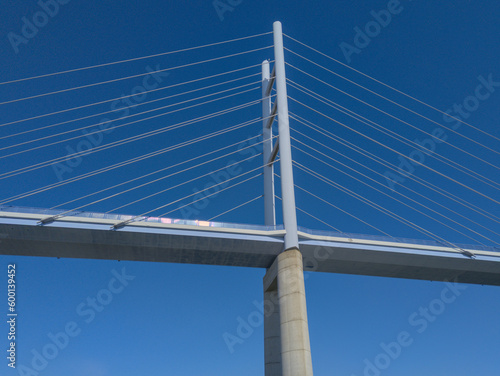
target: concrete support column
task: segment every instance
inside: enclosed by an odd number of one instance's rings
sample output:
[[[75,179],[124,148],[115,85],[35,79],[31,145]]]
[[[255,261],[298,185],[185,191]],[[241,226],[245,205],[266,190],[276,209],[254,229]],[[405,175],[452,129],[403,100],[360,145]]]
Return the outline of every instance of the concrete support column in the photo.
[[[278,292],[276,287],[277,283],[274,283],[274,289],[266,291],[264,291],[264,308],[265,312],[264,319],[264,334],[265,368],[265,376],[282,376],[281,353],[280,317],[278,298]]]
[[[280,316],[281,352],[283,376],[313,376],[307,316],[305,292],[302,256],[298,249],[294,248],[285,251],[277,256],[277,272],[278,292]]]
[[[267,271],[263,279],[264,295],[264,344],[265,366],[265,376],[282,376],[281,353],[281,341],[280,316],[277,279],[277,258]]]

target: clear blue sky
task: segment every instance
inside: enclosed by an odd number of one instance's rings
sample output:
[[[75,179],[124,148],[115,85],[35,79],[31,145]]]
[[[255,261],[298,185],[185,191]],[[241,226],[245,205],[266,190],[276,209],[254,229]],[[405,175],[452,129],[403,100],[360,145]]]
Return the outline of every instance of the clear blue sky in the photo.
[[[217,10],[212,1],[180,2],[79,2],[72,0],[60,3],[15,2],[3,7],[0,44],[1,82],[177,50],[271,31],[273,22],[280,19],[285,33],[356,69],[420,99],[442,111],[450,110],[488,135],[465,125],[444,133],[448,143],[434,144],[436,152],[491,180],[489,186],[426,156],[424,164],[494,199],[498,198],[499,132],[500,100],[499,29],[500,4],[460,0],[445,4],[416,1],[329,2],[219,1]],[[40,372],[20,372],[9,369],[5,358],[0,365],[1,375],[135,375],[139,374],[192,375],[264,375],[263,326],[258,322],[241,336],[242,323],[259,316],[264,270],[205,266],[0,256],[1,282],[5,287],[8,263],[17,264],[18,302],[18,364],[33,369],[33,355],[55,341],[50,338],[66,329],[73,334],[48,364],[39,363]],[[496,287],[464,285],[456,291],[444,283],[306,272],[306,287],[313,366],[316,375],[494,375],[498,373],[500,290]],[[127,109],[122,101],[111,107],[111,103],[0,127],[0,157],[50,142],[45,140],[3,150],[11,145],[100,122],[105,115],[14,137],[6,136],[114,109],[113,119],[246,84],[221,96],[250,89],[246,94],[127,126],[96,136],[100,146],[260,98],[258,63],[274,57],[271,48],[149,78],[148,85],[160,88],[218,73],[255,65],[246,71],[210,81],[180,87],[186,91],[253,74],[235,83]],[[397,191],[418,199],[407,187],[432,199],[426,205],[473,230],[454,231],[392,200],[399,195],[385,188],[389,181],[344,159],[340,160],[378,181],[389,196],[383,196],[295,149],[295,160],[451,242],[499,247],[498,223],[423,188],[412,179],[398,175]],[[83,157],[63,170],[50,166],[0,181],[0,200],[54,183],[261,116],[259,103],[246,109],[205,122]],[[272,45],[271,34],[225,45],[0,86],[1,102],[181,65]],[[257,135],[262,123],[256,122],[235,132],[45,193],[13,201],[12,205],[48,208],[231,144],[244,148],[243,140]],[[104,85],[0,106],[0,124],[135,93],[134,89],[144,85],[143,76]],[[395,237],[429,238],[296,169],[295,183]],[[261,166],[261,156],[245,161],[257,149],[245,149],[216,162],[129,193],[85,207],[88,211],[105,212],[223,166],[237,160],[243,173]],[[259,177],[196,206],[187,198],[184,212],[177,209],[180,203],[151,213],[173,217],[206,220],[260,194],[262,181]],[[288,78],[360,114],[409,139],[422,141],[429,137],[349,98],[288,66]],[[287,52],[287,62],[429,133],[439,132],[439,126],[400,109]],[[286,47],[439,123],[453,127],[441,115],[287,39]],[[296,205],[343,232],[378,235],[382,233],[298,190]],[[62,156],[84,144],[81,130],[52,140],[81,137],[0,160],[2,173]],[[401,164],[399,156],[290,100],[290,110],[395,165]],[[420,166],[415,166],[411,176],[425,179],[495,216],[500,216],[500,205]],[[387,137],[340,114],[291,87],[288,95],[409,156],[416,149]],[[301,136],[300,131],[383,175],[389,170],[295,121],[291,122],[293,137],[334,158],[336,153]],[[138,215],[200,190],[213,181],[208,176],[114,212]],[[218,218],[227,222],[263,224],[262,199]],[[298,225],[313,229],[333,230],[328,226],[300,212]],[[384,365],[384,349],[398,339],[406,345]],[[135,185],[131,184],[63,207],[69,210]],[[174,88],[146,95],[141,103],[182,92]],[[3,318],[0,325],[0,348],[6,353],[8,326]],[[229,348],[223,334],[240,335],[241,342]],[[103,309],[90,303],[95,297],[111,300]],[[116,273],[136,277],[119,285]],[[372,37],[360,36],[358,30],[371,33]],[[444,220],[450,227],[459,228],[458,224]],[[0,303],[7,310],[5,293]]]

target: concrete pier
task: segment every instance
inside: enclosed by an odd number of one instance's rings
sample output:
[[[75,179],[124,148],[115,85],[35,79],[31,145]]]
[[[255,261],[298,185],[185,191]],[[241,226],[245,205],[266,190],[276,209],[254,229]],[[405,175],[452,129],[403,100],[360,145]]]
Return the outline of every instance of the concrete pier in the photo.
[[[264,278],[264,309],[265,313],[264,324],[265,356],[265,376],[313,376],[308,326],[302,256],[298,249],[294,248],[283,252],[278,256],[273,264],[268,270]]]
[[[277,259],[278,261],[278,291],[280,315],[281,341],[281,351],[283,372],[283,376],[312,376],[313,374],[310,345],[307,315],[303,267],[302,256],[298,249],[290,249],[280,254]]]
[[[269,291],[264,291],[264,308],[265,312],[264,321],[264,344],[265,376],[282,376],[281,349],[280,313],[278,299],[277,283],[275,282]]]

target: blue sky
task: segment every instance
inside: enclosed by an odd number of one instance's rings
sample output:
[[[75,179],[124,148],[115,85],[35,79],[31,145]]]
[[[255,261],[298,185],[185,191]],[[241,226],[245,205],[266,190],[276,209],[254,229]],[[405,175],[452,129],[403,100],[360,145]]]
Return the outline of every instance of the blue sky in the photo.
[[[295,168],[295,184],[381,230],[377,230],[297,189],[297,206],[329,225],[298,212],[299,225],[310,229],[431,240],[438,237],[453,243],[480,244],[499,247],[498,223],[477,212],[483,209],[491,219],[500,216],[498,199],[500,69],[498,45],[500,6],[492,1],[479,4],[464,0],[436,4],[414,1],[331,2],[219,1],[175,2],[150,1],[121,3],[119,2],[11,3],[1,13],[0,83],[18,79],[145,56],[270,32],[274,21],[281,20],[286,34],[349,66],[466,121],[478,129],[443,120],[443,115],[285,38],[288,79],[379,124],[411,141],[418,140],[439,154],[487,180],[487,185],[437,160],[344,115],[290,86],[290,111],[395,166],[410,170],[411,176],[387,174],[393,171],[295,120],[291,120],[294,160],[433,233],[428,237]],[[31,368],[36,353],[60,338],[58,354],[31,373],[11,370],[3,359],[2,375],[130,375],[161,372],[168,375],[264,375],[263,328],[259,321],[248,327],[249,318],[258,318],[264,270],[206,266],[0,256],[3,283],[7,284],[7,264],[16,263],[18,290],[18,364]],[[8,178],[0,181],[0,200],[48,185],[63,182],[94,170],[259,118],[260,64],[265,59],[273,59],[271,33],[241,41],[78,72],[0,85],[0,103],[137,74],[141,76],[108,84],[0,105],[0,153],[2,174],[59,157],[93,142],[93,149],[238,105],[250,104],[244,109],[120,146]],[[444,283],[305,272],[313,367],[316,375],[494,375],[498,369],[500,292],[497,287],[461,285],[459,290]],[[87,211],[144,214],[207,220],[261,194],[261,176],[195,204],[192,197],[161,209],[156,208],[202,190],[222,175],[199,176],[237,162],[241,172],[249,172],[234,182],[255,176],[262,161],[256,140],[262,125],[258,120],[235,131],[107,173],[7,203],[19,206],[74,209],[84,205]],[[157,113],[125,117],[169,105],[168,112],[202,102],[228,95],[217,101],[93,135],[92,142],[78,128],[95,131],[107,116],[121,125]],[[120,191],[208,160],[204,157],[182,165],[177,164],[230,145],[226,157],[125,194],[87,205]],[[216,219],[224,222],[263,224],[262,200],[258,200]],[[358,177],[388,194],[382,194],[309,156],[303,150],[347,172],[325,154],[364,173]],[[297,56],[301,55],[434,121],[430,122],[372,94]],[[414,179],[423,179],[479,208],[474,211],[417,183]],[[149,72],[253,50],[259,51],[153,75]],[[113,98],[117,101],[22,122],[17,121]],[[405,125],[318,81],[317,78],[414,126]],[[392,199],[416,205],[398,192],[426,204],[425,216]],[[408,162],[380,144],[423,160],[425,167]],[[147,174],[152,175],[74,202],[67,202]],[[75,129],[73,133],[49,138],[54,145],[11,156],[7,155],[49,143],[48,136]],[[171,86],[243,68],[248,69],[185,85]],[[2,319],[0,346],[7,347],[7,324]],[[391,352],[399,338],[401,349],[384,365],[384,355]],[[231,348],[224,340],[225,332],[242,339]],[[378,144],[325,117],[322,113],[376,140]],[[82,117],[87,119],[40,130],[36,129]],[[433,131],[447,142],[429,144]],[[165,192],[129,205],[124,205],[168,188]],[[95,297],[110,303],[102,307],[91,303]],[[392,191],[385,174],[399,181]],[[141,95],[141,86],[161,90]],[[127,105],[127,95],[136,94],[134,106]],[[158,170],[171,166],[169,170],[153,175]],[[276,217],[281,224],[280,203]]]

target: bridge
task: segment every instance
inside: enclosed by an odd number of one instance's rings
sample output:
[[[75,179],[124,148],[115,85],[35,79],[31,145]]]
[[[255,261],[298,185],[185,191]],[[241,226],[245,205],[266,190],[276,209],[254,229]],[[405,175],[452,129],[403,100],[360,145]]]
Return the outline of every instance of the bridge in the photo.
[[[61,211],[8,207],[3,207],[0,213],[1,254],[46,257],[59,257],[179,263],[266,268],[270,268],[278,255],[282,252],[285,230],[267,226],[247,225],[216,222],[147,217],[118,230],[109,229],[131,216],[82,212],[72,214],[45,226],[38,224],[49,215],[58,215]],[[347,237],[343,234],[313,231],[299,228],[298,237],[305,270],[310,271],[390,277],[491,285],[500,285],[500,253],[495,248],[481,247],[474,249],[443,247],[431,241],[397,242],[393,239],[374,236]],[[464,256],[464,252],[471,256]]]
[[[220,181],[205,188],[202,192],[218,187],[212,194],[207,194],[203,199],[222,192],[230,181],[247,173],[254,173],[251,178],[239,180],[234,186],[244,183],[263,174],[263,193],[232,209],[237,209],[259,199],[264,201],[264,225],[238,224],[208,220],[178,219],[163,215],[147,215],[154,210],[138,215],[115,214],[122,206],[108,212],[80,210],[88,205],[75,205],[72,210],[31,208],[6,204],[79,180],[71,178],[41,189],[23,193],[14,192],[13,197],[0,201],[0,254],[45,257],[160,262],[266,268],[263,284],[264,299],[279,302],[274,311],[265,317],[265,376],[313,376],[303,272],[310,271],[489,285],[500,286],[500,252],[493,244],[463,245],[446,240],[440,235],[337,183],[335,179],[315,171],[292,157],[292,150],[328,164],[332,157],[320,152],[313,156],[304,141],[310,136],[290,128],[290,119],[318,131],[311,119],[326,118],[375,143],[377,147],[393,148],[373,139],[371,133],[356,130],[287,94],[289,87],[327,106],[332,106],[344,115],[380,129],[379,124],[342,106],[286,77],[285,66],[304,75],[312,75],[285,61],[285,51],[303,57],[284,47],[281,23],[275,22],[273,32],[274,61],[265,60],[261,65],[261,98],[248,103],[262,106],[262,112],[257,121],[262,123],[262,162],[254,169]],[[345,233],[320,220],[334,231],[318,231],[299,227],[297,217],[298,210],[318,219],[295,204],[295,195],[302,191],[316,198],[314,194],[295,183],[293,173],[302,173],[359,200],[365,204],[427,236],[431,240],[420,241],[392,237],[382,231],[382,235],[372,236]],[[52,166],[61,178],[71,165],[78,166],[81,158],[112,146],[100,145],[104,133],[117,126],[102,122],[97,130],[83,133],[96,145],[61,158],[4,173],[0,177],[11,177],[43,167]],[[497,222],[497,217],[452,193],[446,197]],[[491,203],[499,204],[493,195],[480,192],[455,178],[445,176],[458,184],[460,190],[473,191]],[[392,189],[402,180],[401,166],[383,175]],[[308,119],[288,109],[289,100],[311,111]],[[256,122],[252,120],[218,130],[209,136],[214,137]],[[472,234],[464,235],[463,224],[452,221],[465,237],[478,236],[490,240],[490,236],[472,229]],[[276,197],[281,201],[283,227],[276,224]],[[444,157],[441,161],[470,174],[475,173]],[[493,186],[498,184],[476,172],[474,178]],[[157,129],[134,136],[139,139],[160,134]],[[435,151],[420,147],[414,151],[432,157]],[[383,130],[384,134],[403,142],[396,132]],[[435,168],[418,161],[414,164],[435,173]],[[230,163],[208,174],[215,174],[234,166]],[[319,129],[322,138],[336,137],[332,133]],[[90,194],[57,206],[67,206]],[[411,125],[397,116],[389,115],[392,119]],[[118,194],[92,201],[93,205]],[[442,195],[443,190],[430,184],[433,190]],[[220,110],[215,117],[227,114],[229,110]],[[273,134],[273,126],[278,123],[278,134]],[[178,144],[160,152],[178,149]],[[363,154],[376,161],[377,155]],[[211,114],[192,120],[209,119]],[[182,122],[168,129],[185,126]],[[195,140],[179,144],[193,145]],[[128,138],[115,143],[129,143]],[[279,179],[281,184],[276,188],[275,179]],[[126,181],[110,188],[131,183]],[[279,175],[274,169],[279,162]],[[89,171],[89,176],[101,170]],[[436,134],[433,139],[443,142]],[[167,206],[162,204],[155,212]],[[199,192],[184,197],[196,196]]]

